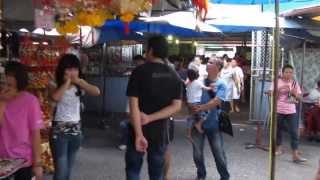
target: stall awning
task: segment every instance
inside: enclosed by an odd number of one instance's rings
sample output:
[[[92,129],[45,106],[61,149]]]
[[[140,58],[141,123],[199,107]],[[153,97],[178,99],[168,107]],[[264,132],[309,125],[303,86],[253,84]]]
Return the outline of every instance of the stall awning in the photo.
[[[280,8],[280,12],[290,11],[295,9],[299,9],[302,8],[315,6],[320,5],[320,0],[292,0],[294,1],[286,2],[281,3]],[[263,6],[263,10],[264,12],[269,11],[274,12],[274,4],[264,4]]]
[[[180,37],[203,37],[207,35],[204,33],[197,32],[193,30],[179,27],[170,25],[171,24],[165,23],[154,23],[139,21],[134,21],[129,24],[129,29],[133,32],[142,32],[159,34],[166,35],[172,35]],[[124,32],[125,28],[125,26],[122,21],[116,20],[111,20],[106,22],[104,26],[101,27],[102,31],[102,34],[104,33],[103,31],[109,29],[109,28],[118,30],[119,31]]]
[[[231,17],[219,18],[211,20],[208,20],[207,23],[215,26],[222,30],[224,32],[241,32],[248,31],[257,30],[265,28],[273,28],[275,25],[275,15],[272,13],[256,13],[258,14],[253,14],[250,16],[241,16]],[[280,18],[280,28],[290,28],[299,29],[304,27],[300,25],[300,24],[292,20],[289,20],[284,18]]]
[[[187,29],[194,30],[197,28],[199,28],[199,30],[203,32],[219,33],[223,32],[221,30],[213,26],[201,21],[197,21],[195,17],[194,13],[187,11],[180,11],[182,12],[177,12],[162,16],[155,17],[151,17],[139,18],[142,20],[149,23],[167,23],[171,25],[176,27],[183,28]]]
[[[212,31],[229,33],[232,32],[249,32],[254,30],[258,30],[268,28],[273,28],[275,25],[275,15],[269,12],[265,13],[260,12],[251,7],[247,7],[252,10],[241,14],[237,13],[233,13],[222,15],[218,12],[219,13],[211,13],[208,19],[204,24],[202,21],[203,28],[200,27],[201,30],[206,31],[205,27],[212,25]],[[188,23],[194,21],[193,26],[195,26],[195,22],[196,20],[192,12],[175,12],[177,13],[172,13],[168,15],[157,17],[145,18],[146,21],[161,22],[167,22],[173,25],[186,26],[189,24],[185,21],[181,21],[184,19],[188,19]],[[304,28],[300,24],[292,20],[286,19],[282,17],[280,19],[280,28]],[[221,9],[228,11],[228,6],[222,7],[220,6]],[[243,8],[244,11],[247,8]]]
[[[310,17],[315,16],[319,16],[320,14],[320,4],[313,6],[308,6],[304,7],[291,10],[281,13],[281,15],[285,17],[296,16],[306,16]]]
[[[100,28],[100,34],[99,38],[98,43],[99,44],[107,42],[112,42],[122,40],[131,40],[142,41],[143,39],[143,35],[139,34],[135,32],[131,32],[128,34],[127,34],[122,30],[121,30],[114,28],[107,27],[104,27]]]

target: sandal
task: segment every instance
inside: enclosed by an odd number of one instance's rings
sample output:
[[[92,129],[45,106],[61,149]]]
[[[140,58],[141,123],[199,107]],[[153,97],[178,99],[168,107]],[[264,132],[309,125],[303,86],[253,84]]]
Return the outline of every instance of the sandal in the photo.
[[[307,159],[303,158],[299,157],[301,158],[295,159],[294,158],[293,163],[300,164],[307,162]]]
[[[274,155],[279,156],[283,154],[283,151],[281,150],[279,150],[274,153],[276,154]]]

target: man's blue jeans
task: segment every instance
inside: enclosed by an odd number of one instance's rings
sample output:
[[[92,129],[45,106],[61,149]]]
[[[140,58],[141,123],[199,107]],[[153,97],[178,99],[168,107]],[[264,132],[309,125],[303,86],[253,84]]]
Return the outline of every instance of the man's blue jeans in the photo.
[[[147,151],[147,156],[149,176],[150,180],[163,180],[164,174],[164,157],[167,147],[167,145],[163,145],[160,147],[149,147]],[[125,156],[126,166],[126,179],[129,180],[140,180],[140,173],[143,162],[144,153],[137,152],[135,148],[134,142],[132,142],[132,138],[129,138],[127,147],[127,151]]]
[[[66,134],[60,133],[61,134],[56,134],[52,135],[50,142],[51,146],[51,150],[53,155],[54,165],[55,170],[54,175],[54,180],[70,180],[71,172],[75,160],[76,154],[80,148],[82,136],[81,134],[77,135]]]
[[[200,134],[197,130],[193,129],[192,133],[193,147],[193,156],[195,164],[197,168],[197,174],[198,178],[202,178],[205,179],[206,177],[206,169],[204,155],[204,149],[205,137],[207,137],[209,142],[210,147],[215,160],[217,169],[221,177],[221,180],[229,180],[230,176],[227,167],[227,161],[223,145],[223,140],[221,132],[217,129],[207,130],[202,134]]]

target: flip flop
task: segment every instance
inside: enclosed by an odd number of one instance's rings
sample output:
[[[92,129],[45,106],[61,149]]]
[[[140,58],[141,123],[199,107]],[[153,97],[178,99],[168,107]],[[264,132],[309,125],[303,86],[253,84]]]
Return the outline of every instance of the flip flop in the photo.
[[[303,158],[301,158],[293,160],[293,163],[300,164],[307,162],[307,159]]]

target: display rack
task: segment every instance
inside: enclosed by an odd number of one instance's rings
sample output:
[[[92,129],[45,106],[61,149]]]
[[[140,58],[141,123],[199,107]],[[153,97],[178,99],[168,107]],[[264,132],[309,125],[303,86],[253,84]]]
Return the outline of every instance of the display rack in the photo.
[[[101,75],[103,72],[103,47],[100,45],[96,45],[98,46],[90,47],[92,48],[83,49],[80,51],[88,57],[88,63],[85,68],[86,68],[86,70],[85,74],[88,75]]]
[[[44,165],[44,169],[48,172],[53,172],[53,162],[50,149],[49,142],[49,136],[53,114],[53,104],[51,100],[50,102],[50,97],[49,93],[51,89],[52,85],[54,81],[54,75],[56,67],[58,63],[59,57],[63,54],[67,52],[69,46],[66,40],[60,38],[56,39],[50,39],[34,40],[29,37],[25,37],[21,43],[20,50],[20,55],[21,63],[25,64],[28,69],[28,73],[30,81],[29,85],[28,90],[29,91],[38,97],[42,111],[42,115],[44,122],[45,127],[41,130],[42,144],[42,160]]]
[[[128,75],[127,72],[132,70],[134,67],[132,60],[135,55],[142,55],[143,53],[143,45],[138,43],[139,42],[131,41],[123,41],[125,42],[115,44],[111,44],[107,46],[106,53],[107,57],[106,66],[106,70],[105,72],[107,76],[115,76],[119,77]]]

